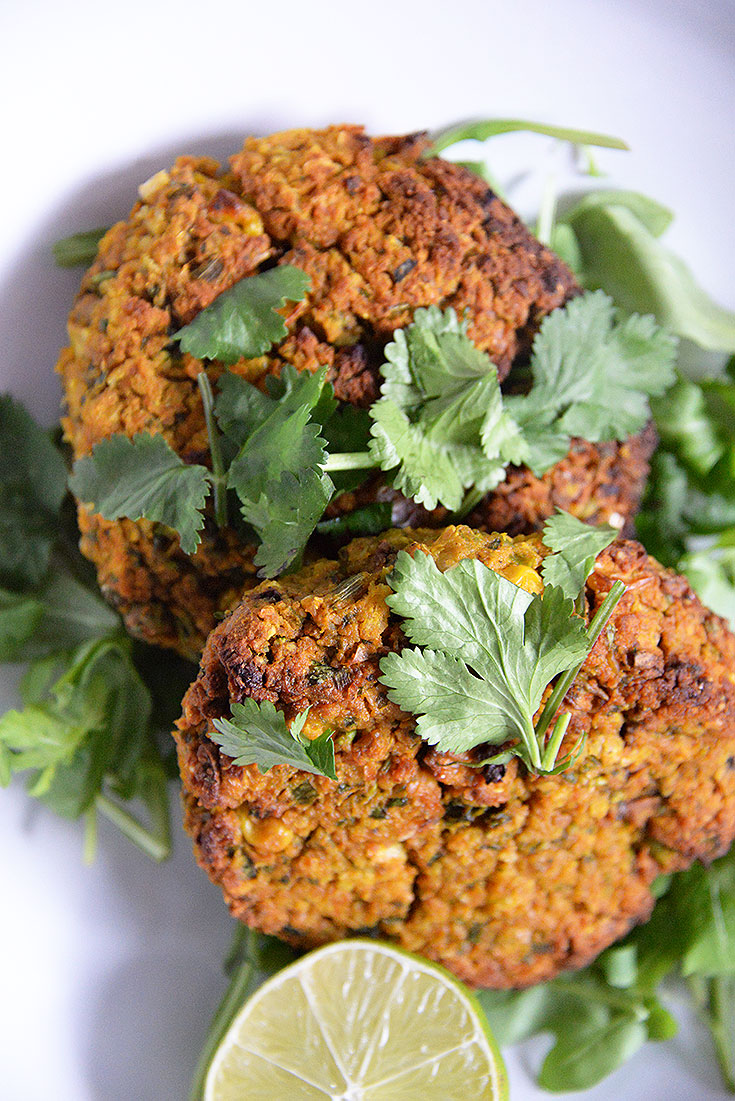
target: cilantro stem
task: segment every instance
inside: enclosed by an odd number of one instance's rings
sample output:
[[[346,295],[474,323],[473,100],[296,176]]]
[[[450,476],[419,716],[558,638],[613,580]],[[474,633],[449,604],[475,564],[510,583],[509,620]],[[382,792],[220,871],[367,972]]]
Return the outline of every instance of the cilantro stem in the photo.
[[[203,1047],[196,1066],[189,1095],[189,1101],[202,1101],[207,1073],[213,1057],[235,1014],[252,991],[257,975],[255,946],[257,934],[249,928],[246,932],[247,940],[247,948],[244,959],[234,967],[229,985],[215,1013],[207,1033]],[[242,931],[238,930],[235,942],[227,959],[231,960],[241,954]]]
[[[212,470],[212,479],[214,494],[214,508],[216,524],[220,527],[224,527],[228,524],[226,474],[220,444],[220,439],[214,417],[214,398],[210,382],[204,370],[197,375],[197,381],[202,399],[206,426],[209,440]]]
[[[478,505],[485,495],[483,491],[472,486],[466,493],[458,509],[453,515],[452,519],[457,520],[462,519]]]
[[[161,829],[161,821],[157,822],[158,832],[156,833],[144,827],[135,817],[100,792],[95,799],[95,805],[98,811],[106,817],[131,841],[136,845],[148,856],[156,862],[163,862],[170,854],[170,838],[168,834],[168,829]]]
[[[547,771],[554,767],[562,741],[568,727],[571,717],[570,712],[564,712],[557,718],[551,735],[542,756],[542,768]]]
[[[347,452],[328,455],[325,461],[322,465],[322,469],[327,472],[356,469],[367,469],[376,467],[377,463],[369,451],[363,451],[361,452]]]
[[[553,718],[557,710],[579,673],[583,664],[625,591],[625,585],[620,581],[616,581],[590,623],[587,632],[589,643],[586,655],[578,664],[561,676],[548,699],[536,724],[535,731],[537,742],[541,745]],[[557,734],[558,720],[553,733]]]

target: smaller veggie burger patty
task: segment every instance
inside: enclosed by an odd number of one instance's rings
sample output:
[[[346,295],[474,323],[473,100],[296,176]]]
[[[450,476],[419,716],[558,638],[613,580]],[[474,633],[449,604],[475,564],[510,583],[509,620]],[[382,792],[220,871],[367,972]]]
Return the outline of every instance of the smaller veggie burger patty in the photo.
[[[428,552],[442,571],[467,557],[476,559],[530,591],[543,589],[539,567],[547,552],[538,535],[513,538],[451,526],[444,530],[395,530],[348,544],[338,559],[317,561],[300,572],[254,588],[209,637],[198,677],[185,697],[176,737],[186,805],[186,820],[200,864],[221,888],[233,915],[298,947],[309,947],[367,929],[440,962],[470,983],[498,987],[524,986],[583,965],[652,911],[654,878],[722,854],[735,836],[735,639],[722,620],[704,608],[684,579],[658,565],[637,543],[618,540],[599,556],[586,585],[587,616],[592,617],[617,579],[627,588],[566,698],[571,717],[562,754],[586,737],[581,755],[560,775],[533,775],[519,762],[469,767],[489,755],[484,747],[459,755],[440,752],[417,736],[414,717],[393,704],[380,680],[379,660],[407,644],[398,619],[387,608],[388,575],[399,549]],[[313,738],[328,728],[334,731],[337,781],[279,764],[262,775],[256,765],[236,766],[210,737],[214,720],[231,715],[231,704],[248,699],[273,702],[289,721],[309,707],[304,734]]]
[[[468,322],[468,336],[495,361],[501,381],[515,363],[525,363],[542,319],[580,291],[567,267],[536,239],[479,177],[460,166],[429,155],[425,136],[370,138],[357,126],[334,126],[321,131],[297,130],[247,141],[225,173],[209,158],[183,157],[143,185],[129,219],[112,227],[101,241],[97,259],[86,274],[68,322],[70,342],[58,361],[67,406],[63,427],[76,459],[113,434],[160,433],[186,462],[209,464],[209,446],[197,375],[205,369],[215,387],[223,366],[184,354],[172,337],[236,282],[278,264],[296,265],[311,277],[311,290],[303,301],[284,311],[288,334],[265,355],[236,362],[231,369],[256,385],[288,364],[303,372],[325,366],[339,401],[368,407],[377,397],[385,346],[421,307],[452,308]],[[134,635],[198,659],[211,627],[255,580],[254,547],[229,527],[218,530],[210,518],[195,556],[182,554],[177,535],[147,521],[105,520],[80,506],[81,549],[97,568],[100,586]],[[559,505],[588,520],[609,520],[621,527],[637,509],[654,440],[646,434],[623,443],[591,445],[575,440],[569,457],[539,480],[524,469],[513,470],[475,522],[530,531]],[[404,524],[413,502],[396,501],[392,523]],[[362,497],[391,493],[381,479],[372,479]],[[338,511],[353,508],[350,496],[335,505]],[[430,523],[447,522],[442,511]]]

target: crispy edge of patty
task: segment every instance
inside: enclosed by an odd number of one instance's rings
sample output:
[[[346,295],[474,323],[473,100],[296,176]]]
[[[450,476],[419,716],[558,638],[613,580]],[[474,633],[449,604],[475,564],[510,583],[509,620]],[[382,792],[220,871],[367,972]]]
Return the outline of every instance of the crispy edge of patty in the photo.
[[[635,923],[650,916],[654,877],[721,854],[735,835],[735,639],[721,620],[702,606],[684,579],[662,568],[635,543],[619,541],[600,556],[586,588],[590,615],[618,577],[627,583],[626,593],[566,701],[572,713],[565,749],[586,734],[585,750],[572,769],[558,777],[534,777],[515,761],[502,770],[472,768],[473,754],[448,755],[424,744],[413,732],[414,720],[390,702],[379,680],[379,657],[404,645],[400,626],[385,607],[385,577],[399,548],[429,551],[443,570],[464,557],[474,557],[529,585],[545,552],[537,537],[512,539],[451,527],[444,532],[403,530],[351,543],[337,561],[320,561],[293,576],[260,586],[213,632],[203,656],[200,674],[188,692],[176,737],[186,796],[186,821],[199,863],[222,888],[233,914],[298,946],[309,947],[368,927],[441,962],[470,983],[500,987],[529,985],[588,962]],[[206,735],[215,716],[229,714],[230,701],[249,697],[273,702],[290,718],[308,705],[307,733],[314,737],[327,726],[335,730],[338,784],[279,766],[262,776],[255,766],[236,767]]]

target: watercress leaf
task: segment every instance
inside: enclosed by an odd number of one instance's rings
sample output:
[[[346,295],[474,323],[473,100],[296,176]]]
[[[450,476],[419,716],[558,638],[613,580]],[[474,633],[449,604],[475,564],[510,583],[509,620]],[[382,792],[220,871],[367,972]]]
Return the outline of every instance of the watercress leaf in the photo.
[[[729,621],[735,631],[735,545],[726,547],[713,547],[685,554],[678,561],[678,568],[687,578],[697,594],[706,606]]]
[[[677,919],[682,926],[686,940],[681,965],[683,975],[699,974],[707,976],[735,974],[735,854],[730,853],[706,868],[697,863],[673,880],[671,895]]]
[[[277,312],[287,301],[296,302],[302,301],[311,285],[310,277],[300,269],[292,265],[281,265],[262,273],[244,278],[222,293],[174,336],[183,351],[199,359],[216,359],[225,364],[232,364],[243,358],[252,358],[262,355],[287,334],[287,326],[282,316]]]
[[[547,520],[543,529],[543,543],[555,553],[544,559],[541,570],[546,585],[558,586],[568,598],[575,599],[583,587],[599,553],[612,543],[618,533],[616,529],[605,524],[594,527],[584,523],[570,514],[558,509],[556,514]]]
[[[213,723],[215,730],[208,735],[237,766],[255,764],[261,773],[265,773],[274,766],[284,764],[299,770],[315,774],[325,775],[322,769],[312,760],[304,746],[287,726],[284,715],[267,701],[261,703],[249,698],[240,703],[232,703],[230,719],[215,719]]]
[[[102,227],[94,229],[75,233],[58,240],[51,246],[55,262],[60,268],[69,268],[77,266],[89,266],[96,258],[100,240],[108,231],[109,227]]]
[[[431,137],[431,153],[436,155],[458,142],[468,140],[485,141],[494,136],[514,132],[529,132],[551,137],[577,145],[587,145],[624,150],[628,148],[627,144],[620,139],[595,132],[556,126],[543,123],[517,119],[483,119],[458,123],[435,132]]]
[[[603,207],[622,207],[630,211],[649,233],[656,237],[662,236],[672,223],[674,216],[671,210],[650,197],[638,192],[624,189],[596,189],[587,193],[560,215],[559,224],[567,227],[588,210]]]
[[[579,207],[567,213],[564,218],[572,226],[581,252],[583,265],[582,282],[589,289],[603,288],[622,310],[653,315],[660,324],[679,336],[688,338],[704,349],[735,352],[735,315],[716,304],[698,284],[684,262],[669,252],[629,206],[597,203]]]
[[[123,435],[116,434],[98,443],[90,455],[77,460],[69,485],[75,496],[108,521],[124,517],[134,520],[145,519],[163,524],[179,533],[182,551],[192,555],[200,540],[199,533],[204,523],[204,504],[210,488],[210,474],[204,466],[185,464],[162,436],[139,433],[131,439]]]
[[[634,1016],[620,1013],[601,1023],[590,1022],[585,1026],[575,1022],[575,1028],[556,1032],[556,1042],[544,1060],[538,1079],[540,1087],[551,1091],[570,1091],[587,1089],[599,1082],[614,1070],[632,1057],[647,1039],[646,1025]]]
[[[37,424],[23,406],[8,395],[1,395],[0,401],[0,583],[12,589],[26,589],[38,584],[47,572],[57,532],[58,515],[66,490],[66,468],[61,454],[53,444],[48,433]]]
[[[7,662],[23,661],[23,649],[40,624],[44,610],[43,604],[33,596],[23,595],[0,589],[0,661]]]

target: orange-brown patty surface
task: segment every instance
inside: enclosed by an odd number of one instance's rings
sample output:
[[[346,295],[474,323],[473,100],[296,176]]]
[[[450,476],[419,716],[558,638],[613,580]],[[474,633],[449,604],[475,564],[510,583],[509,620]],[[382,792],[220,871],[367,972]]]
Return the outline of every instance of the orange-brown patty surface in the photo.
[[[336,560],[321,560],[293,575],[259,585],[212,633],[202,657],[200,675],[187,694],[176,737],[186,802],[186,820],[200,864],[221,887],[233,914],[251,925],[304,948],[368,929],[439,961],[470,983],[500,987],[527,985],[586,963],[635,923],[649,916],[655,876],[721,855],[735,836],[735,639],[722,620],[702,606],[684,579],[662,568],[635,542],[618,541],[600,555],[586,586],[588,616],[593,614],[617,578],[628,587],[565,702],[572,715],[564,749],[586,734],[583,752],[571,768],[557,776],[534,776],[515,759],[507,766],[469,767],[487,755],[480,749],[459,757],[432,749],[415,734],[415,719],[393,704],[380,680],[380,657],[405,645],[399,620],[388,611],[386,576],[399,549],[428,551],[442,570],[471,556],[534,592],[543,587],[538,569],[546,551],[538,536],[512,538],[459,528],[399,531],[350,543]],[[280,765],[261,775],[256,766],[237,767],[208,736],[215,718],[229,715],[232,701],[271,701],[290,719],[308,707],[307,736],[334,729],[337,782]]]
[[[181,353],[172,336],[234,282],[279,263],[295,264],[310,275],[312,288],[304,301],[284,310],[289,334],[265,356],[237,362],[231,369],[254,383],[288,364],[309,372],[326,365],[338,399],[360,406],[369,405],[377,395],[384,348],[396,329],[411,322],[415,308],[437,305],[467,317],[470,338],[496,362],[501,380],[515,363],[525,361],[542,318],[579,291],[570,272],[477,176],[458,165],[425,155],[429,143],[420,135],[371,139],[359,127],[340,126],[321,131],[297,130],[248,141],[224,174],[211,159],[183,157],[143,185],[129,220],[113,226],[100,243],[98,258],[85,276],[69,320],[70,345],[59,359],[67,409],[63,428],[77,458],[112,433],[160,432],[187,462],[209,463],[209,448],[196,376],[205,369],[215,385],[222,368]],[[102,589],[135,635],[197,658],[216,619],[254,582],[253,549],[232,531],[209,524],[195,557],[183,555],[176,536],[147,522],[105,521],[81,509],[82,550],[96,565]],[[471,522],[522,531],[532,530],[559,505],[590,521],[610,520],[621,527],[637,508],[654,439],[646,434],[622,444],[574,444],[569,457],[539,480],[524,469],[509,471],[508,483],[481,505]],[[413,505],[396,499],[393,523],[404,523]],[[362,496],[391,492],[374,478]],[[349,495],[335,504],[337,511],[355,507]],[[447,522],[442,510],[430,522]]]

